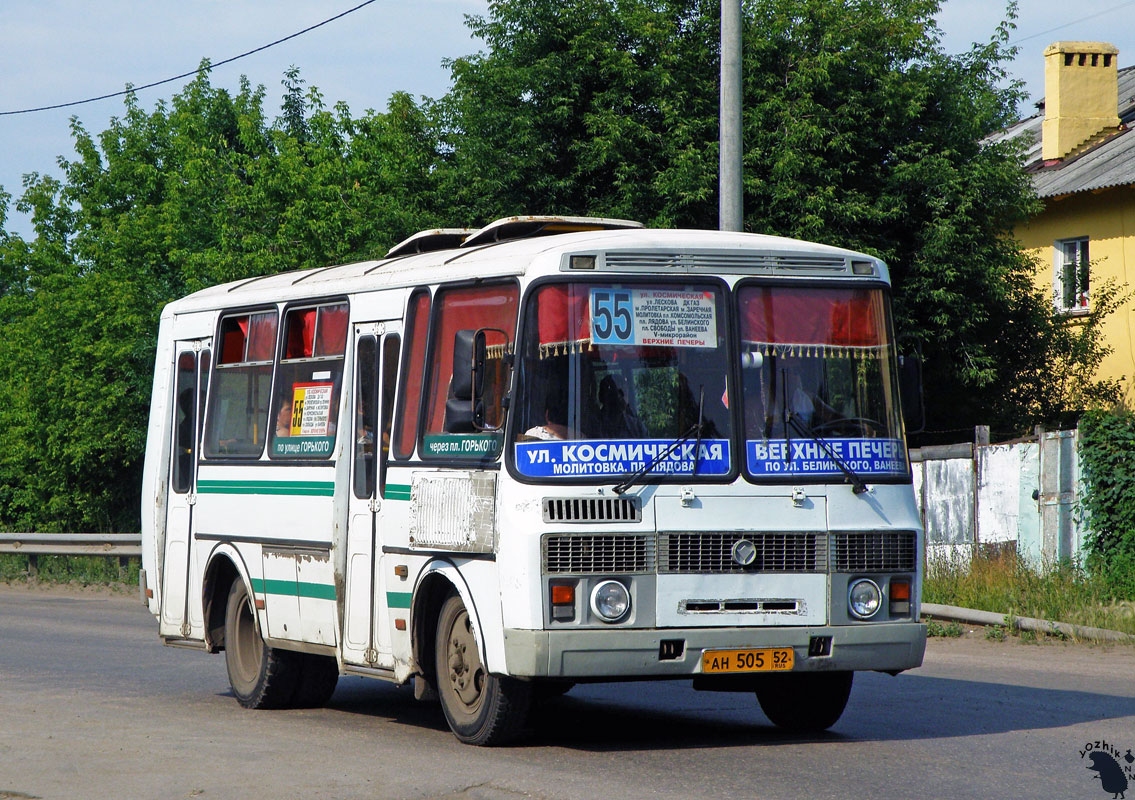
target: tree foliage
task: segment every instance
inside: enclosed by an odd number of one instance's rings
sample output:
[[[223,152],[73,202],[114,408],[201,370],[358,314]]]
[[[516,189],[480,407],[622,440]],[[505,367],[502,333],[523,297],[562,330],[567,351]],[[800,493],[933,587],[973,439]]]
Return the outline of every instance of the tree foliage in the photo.
[[[1135,449],[1135,413],[1129,408],[1118,406],[1108,409],[1098,408],[1089,411],[1081,420],[1079,450],[1083,471],[1084,490],[1082,504],[1090,529],[1086,543],[1089,554],[1088,566],[1101,574],[1116,596],[1135,599],[1135,466],[1131,457]]]
[[[59,161],[60,178],[29,172],[16,206],[34,217],[32,240],[2,232],[11,197],[0,192],[0,317],[7,341],[0,355],[0,381],[9,396],[0,407],[0,527],[37,529],[137,529],[138,485],[158,313],[163,303],[205,286],[249,276],[378,256],[399,239],[427,227],[480,224],[511,213],[561,213],[637,218],[652,226],[714,228],[717,220],[718,3],[710,0],[499,0],[468,23],[485,49],[450,61],[452,89],[436,101],[394,94],[383,111],[355,115],[342,103],[329,107],[294,67],[285,73],[280,114],[265,113],[264,90],[242,79],[234,93],[213,85],[207,71],[149,111],[128,95],[121,115],[96,136],[72,121],[75,154]],[[1037,208],[1013,143],[989,144],[986,137],[1009,122],[1020,95],[1003,81],[1011,19],[985,43],[957,56],[943,52],[933,20],[939,0],[745,0],[744,13],[745,230],[804,238],[879,254],[892,268],[897,330],[923,342],[931,429],[963,428],[979,422],[1020,431],[1115,391],[1084,380],[1103,348],[1095,318],[1087,328],[1065,328],[1031,280],[1034,268],[1006,232]]]

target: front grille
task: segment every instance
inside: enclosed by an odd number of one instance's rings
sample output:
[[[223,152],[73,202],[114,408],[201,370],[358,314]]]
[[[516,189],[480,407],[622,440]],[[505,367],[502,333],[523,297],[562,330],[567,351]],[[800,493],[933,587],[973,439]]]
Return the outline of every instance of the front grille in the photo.
[[[591,523],[622,522],[641,522],[641,508],[637,499],[631,498],[570,497],[566,498],[543,498],[542,505],[544,522]]]
[[[579,574],[640,573],[649,572],[654,569],[654,545],[653,536],[635,535],[608,535],[553,534],[542,537],[542,559],[545,574]]]
[[[912,531],[870,531],[866,532],[837,532],[832,534],[833,559],[836,572],[880,572],[913,571],[917,568],[917,534]]]
[[[660,533],[658,547],[660,573],[738,573],[750,571],[763,572],[824,572],[827,568],[825,534],[815,532],[793,533],[719,532]],[[733,545],[741,539],[747,539],[755,545],[756,557],[752,566],[743,567],[734,562],[732,556]]]

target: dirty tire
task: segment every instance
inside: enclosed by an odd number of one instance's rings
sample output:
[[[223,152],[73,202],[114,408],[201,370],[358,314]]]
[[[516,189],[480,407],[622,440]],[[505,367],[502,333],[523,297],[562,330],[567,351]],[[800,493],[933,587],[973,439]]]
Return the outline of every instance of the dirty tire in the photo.
[[[777,726],[788,731],[803,733],[823,731],[835,724],[843,713],[849,698],[854,672],[788,673],[762,676],[755,693],[764,714]]]
[[[435,647],[435,662],[439,698],[450,728],[461,742],[484,746],[500,745],[515,739],[524,725],[532,699],[531,684],[511,678],[489,674],[482,662],[476,638],[469,615],[458,594],[451,594],[444,603],[439,614]]]
[[[324,706],[330,699],[336,687],[339,674],[338,664],[335,658],[321,655],[294,653],[300,664],[300,676],[290,706],[296,708],[314,708]]]
[[[225,651],[227,672],[232,690],[239,703],[246,708],[261,709],[288,707],[293,698],[299,677],[299,654],[268,647],[259,634],[251,599],[242,580],[236,580],[230,591],[226,608],[225,625]]]

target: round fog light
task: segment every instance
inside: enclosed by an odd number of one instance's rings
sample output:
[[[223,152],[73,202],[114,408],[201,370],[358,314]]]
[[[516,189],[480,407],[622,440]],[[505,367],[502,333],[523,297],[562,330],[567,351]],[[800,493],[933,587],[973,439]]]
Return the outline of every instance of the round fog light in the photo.
[[[881,592],[877,584],[870,580],[860,579],[851,584],[848,595],[849,609],[854,616],[863,619],[871,617],[879,610],[881,603]]]
[[[591,593],[590,606],[593,613],[605,622],[615,622],[626,616],[630,609],[631,602],[627,588],[620,581],[606,580],[595,586]]]

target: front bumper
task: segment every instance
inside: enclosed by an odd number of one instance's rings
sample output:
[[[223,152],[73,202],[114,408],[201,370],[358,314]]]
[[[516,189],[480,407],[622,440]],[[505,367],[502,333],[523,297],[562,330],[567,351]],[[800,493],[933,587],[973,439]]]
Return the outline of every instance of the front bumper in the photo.
[[[598,629],[563,631],[505,629],[504,636],[507,673],[519,677],[590,679],[617,678],[653,678],[701,675],[701,653],[706,649],[792,647],[795,655],[794,671],[844,671],[855,670],[900,671],[921,666],[925,650],[926,625],[914,622],[836,626],[737,628]],[[809,643],[813,637],[831,637],[830,655],[809,657]],[[680,657],[660,659],[661,643],[683,641]]]

